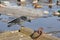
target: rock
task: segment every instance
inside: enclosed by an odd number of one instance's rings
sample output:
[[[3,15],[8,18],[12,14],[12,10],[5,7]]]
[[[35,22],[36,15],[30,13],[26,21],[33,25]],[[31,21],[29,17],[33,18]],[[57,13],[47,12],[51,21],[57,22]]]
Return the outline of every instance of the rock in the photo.
[[[20,32],[25,34],[29,36],[34,32],[33,30],[27,27],[21,27],[20,30]]]
[[[44,14],[49,14],[49,12],[48,11],[44,11]]]
[[[0,40],[34,40],[32,38],[20,32],[10,33],[12,32],[3,32],[5,33],[1,33],[0,36]]]
[[[3,32],[5,33],[0,33],[0,40],[33,40],[30,36],[27,35],[21,32],[17,32],[13,33],[9,32]],[[50,35],[44,34],[41,35],[41,36],[36,39],[33,39],[36,40],[60,40],[60,38],[57,38]],[[26,28],[26,30],[27,30],[27,29]]]

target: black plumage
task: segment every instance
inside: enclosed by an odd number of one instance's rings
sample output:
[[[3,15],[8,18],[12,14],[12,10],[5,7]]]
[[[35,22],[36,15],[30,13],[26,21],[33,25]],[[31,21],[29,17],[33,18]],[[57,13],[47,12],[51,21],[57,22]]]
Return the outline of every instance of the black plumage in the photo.
[[[9,22],[8,23],[8,27],[12,27],[10,26],[17,24],[21,25],[21,20],[25,21],[29,21],[30,22],[30,20],[28,20],[26,16],[22,16],[20,17],[15,19]]]
[[[8,27],[11,27],[12,25],[19,24],[20,23],[20,19],[18,18],[13,20],[9,22],[8,23]]]

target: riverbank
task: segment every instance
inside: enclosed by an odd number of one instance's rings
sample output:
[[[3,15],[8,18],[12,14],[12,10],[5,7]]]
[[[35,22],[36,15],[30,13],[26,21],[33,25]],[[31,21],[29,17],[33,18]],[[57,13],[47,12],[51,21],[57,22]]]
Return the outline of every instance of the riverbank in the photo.
[[[0,33],[0,40],[33,40],[31,37],[23,33],[19,32],[15,31],[17,32],[11,31],[13,32],[8,32]],[[34,40],[59,40],[60,38],[58,38],[45,34],[43,34],[37,39]]]

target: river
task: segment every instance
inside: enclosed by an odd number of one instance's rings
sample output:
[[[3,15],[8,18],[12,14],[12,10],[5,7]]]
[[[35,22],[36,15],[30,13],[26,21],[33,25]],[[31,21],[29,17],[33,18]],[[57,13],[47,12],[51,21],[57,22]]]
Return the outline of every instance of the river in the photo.
[[[27,27],[34,29],[32,30],[37,30],[39,27],[43,27],[45,32],[60,31],[60,21],[57,19],[60,19],[60,17],[55,16],[51,16],[52,12],[55,11],[60,10],[60,7],[54,6],[53,5],[52,9],[48,8],[48,6],[43,6],[45,7],[41,9],[49,11],[49,16],[51,17],[43,18],[39,18],[35,20],[34,21],[33,19],[31,23],[27,22],[26,21],[23,25]],[[4,31],[17,30],[21,28],[17,25],[12,26],[14,27],[9,27],[8,29],[7,24],[7,23],[0,21],[0,30],[1,32]],[[0,17],[4,19],[2,20],[6,19],[10,19],[8,17],[10,16],[3,15]],[[54,33],[53,35],[59,37],[60,39],[60,32],[56,32],[58,33]],[[53,1],[56,2],[56,0]],[[38,8],[38,10],[39,10],[39,9]]]

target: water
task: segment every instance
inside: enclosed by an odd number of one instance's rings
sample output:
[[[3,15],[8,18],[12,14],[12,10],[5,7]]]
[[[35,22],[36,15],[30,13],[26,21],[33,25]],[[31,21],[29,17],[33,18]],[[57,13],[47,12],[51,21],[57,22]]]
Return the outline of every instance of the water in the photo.
[[[60,31],[60,21],[56,20],[59,19],[60,19],[60,17],[54,16],[51,17],[43,18],[39,18],[35,20],[31,20],[33,21],[31,23],[27,22],[26,21],[23,25],[27,27],[34,29],[32,30],[36,30],[40,27],[43,27],[45,32],[58,31]],[[0,32],[4,31],[17,30],[21,28],[17,25],[15,25],[9,28],[7,26],[7,22],[4,22],[0,21]],[[57,8],[57,6],[53,6],[52,9],[48,8],[48,6],[43,6],[45,7],[41,9],[44,10],[46,10],[50,12],[49,15],[50,17],[52,13],[54,11],[56,11],[60,9],[60,7]],[[4,21],[4,19],[7,20],[12,20],[8,18],[9,16],[2,15],[0,18],[3,18]],[[59,37],[60,37],[60,32],[59,32],[55,34],[52,35]],[[55,0],[54,2],[56,2]],[[12,17],[12,19],[13,19],[13,18]]]

